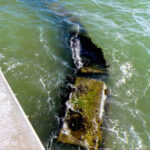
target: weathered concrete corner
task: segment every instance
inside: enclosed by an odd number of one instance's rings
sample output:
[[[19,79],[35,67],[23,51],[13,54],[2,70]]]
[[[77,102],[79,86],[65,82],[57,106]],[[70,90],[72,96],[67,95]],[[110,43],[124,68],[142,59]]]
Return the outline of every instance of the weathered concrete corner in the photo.
[[[104,110],[105,101],[107,96],[106,95],[107,88],[104,82],[92,79],[77,77],[75,81],[73,90],[70,94],[70,97],[66,104],[67,105],[66,114],[63,121],[63,125],[58,136],[58,141],[71,144],[82,146],[88,149],[93,150],[98,150],[98,149],[102,143],[102,133],[100,129],[101,125],[102,125],[102,121]]]

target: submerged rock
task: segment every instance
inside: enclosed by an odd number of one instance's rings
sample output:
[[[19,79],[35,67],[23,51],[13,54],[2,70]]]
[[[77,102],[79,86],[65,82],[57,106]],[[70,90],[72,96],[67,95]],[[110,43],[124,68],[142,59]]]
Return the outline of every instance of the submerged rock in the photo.
[[[88,67],[84,67],[79,70],[79,73],[84,74],[105,74],[108,72],[105,70],[103,70],[98,67],[94,66],[90,66]]]
[[[72,65],[74,77],[68,80],[68,84],[60,95],[61,99],[61,104],[59,117],[60,129],[57,140],[60,142],[77,145],[84,147],[91,150],[98,150],[102,143],[102,132],[99,128],[102,126],[102,122],[106,97],[107,89],[105,83],[102,81],[88,78],[94,78],[95,74],[97,79],[100,79],[100,75],[107,75],[107,65],[101,48],[97,47],[89,36],[84,27],[80,22],[79,19],[72,15],[57,3],[48,5],[55,15],[56,14],[58,19],[62,21],[62,28],[60,41],[64,44],[64,46],[68,51],[67,55],[72,56]],[[83,77],[77,77],[79,76],[85,76]]]
[[[85,67],[95,68],[98,67],[102,69],[106,69],[107,67],[106,61],[105,61],[103,53],[101,48],[97,47],[88,36],[87,33],[82,31],[83,29],[79,28],[81,27],[79,26],[78,32],[69,32],[70,36],[69,40],[70,44],[70,48],[72,52],[72,56],[74,61],[74,63],[77,69],[81,69]]]
[[[77,77],[73,86],[74,91],[73,89],[70,94],[69,99],[66,103],[66,112],[65,116],[63,120],[63,124],[58,136],[58,141],[65,143],[67,143],[81,146],[91,150],[98,150],[102,143],[102,132],[100,128],[102,124],[104,109],[105,101],[107,96],[106,95],[107,88],[104,82],[92,79]]]

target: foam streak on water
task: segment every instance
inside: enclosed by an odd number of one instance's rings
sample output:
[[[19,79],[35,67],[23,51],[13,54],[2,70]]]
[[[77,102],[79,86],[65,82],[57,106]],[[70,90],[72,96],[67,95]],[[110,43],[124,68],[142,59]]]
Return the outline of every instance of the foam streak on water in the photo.
[[[83,66],[82,60],[80,56],[81,51],[81,47],[80,40],[78,38],[78,34],[79,30],[80,30],[78,25],[75,26],[77,26],[77,30],[78,30],[76,34],[77,35],[72,36],[70,40],[70,45],[72,52],[72,56],[74,63],[78,69],[82,68]]]
[[[80,42],[77,37],[77,35],[76,35],[72,37],[70,41],[72,52],[72,56],[75,64],[78,69],[82,68],[83,65],[81,59],[80,55],[80,51],[81,47],[80,46]]]

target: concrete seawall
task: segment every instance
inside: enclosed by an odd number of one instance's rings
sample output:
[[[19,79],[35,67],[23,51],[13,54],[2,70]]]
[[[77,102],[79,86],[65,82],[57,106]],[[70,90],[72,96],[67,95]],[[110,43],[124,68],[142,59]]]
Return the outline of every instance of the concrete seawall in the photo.
[[[44,148],[42,144],[32,126],[26,116],[23,110],[15,96],[10,87],[3,74],[0,69],[0,150],[44,150]]]

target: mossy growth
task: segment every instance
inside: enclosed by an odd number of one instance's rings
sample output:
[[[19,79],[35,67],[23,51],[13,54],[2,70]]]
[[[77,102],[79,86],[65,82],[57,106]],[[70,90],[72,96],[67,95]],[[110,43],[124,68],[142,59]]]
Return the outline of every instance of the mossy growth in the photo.
[[[82,69],[81,67],[80,73],[85,73],[92,74],[90,73],[94,74],[98,74],[105,73],[107,72],[103,70],[98,69],[100,68],[94,67],[83,67]]]
[[[89,67],[84,67],[79,70],[80,73],[87,74],[103,74],[107,72],[105,70],[101,70],[99,67],[93,66],[87,66]]]
[[[64,118],[64,122],[61,130],[58,136],[58,141],[71,144],[79,145],[91,150],[98,150],[102,141],[102,132],[100,128],[102,124],[102,116],[104,109],[104,104],[106,97],[106,92],[105,94],[106,87],[105,83],[101,81],[85,78],[77,77],[74,84],[74,89],[70,94],[70,98],[67,103],[67,107],[66,114]]]

